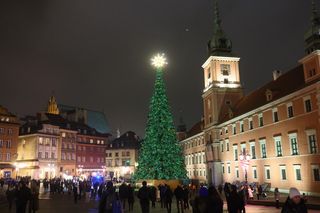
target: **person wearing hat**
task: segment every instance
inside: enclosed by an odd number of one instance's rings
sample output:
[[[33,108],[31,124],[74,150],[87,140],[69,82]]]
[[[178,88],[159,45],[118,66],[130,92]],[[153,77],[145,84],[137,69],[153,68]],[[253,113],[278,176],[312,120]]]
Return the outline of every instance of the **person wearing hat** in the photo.
[[[282,209],[281,213],[307,213],[308,211],[303,199],[302,200],[301,195],[298,189],[294,187],[291,187],[289,191],[289,195]]]

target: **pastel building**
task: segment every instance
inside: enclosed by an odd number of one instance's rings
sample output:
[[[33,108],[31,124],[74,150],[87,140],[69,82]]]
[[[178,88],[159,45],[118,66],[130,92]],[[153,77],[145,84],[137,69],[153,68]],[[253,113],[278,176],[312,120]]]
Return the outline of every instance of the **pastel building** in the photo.
[[[232,44],[223,31],[217,5],[215,9],[214,34],[208,43],[208,58],[202,66],[204,79],[203,101],[204,117],[204,127],[202,132],[198,133],[198,137],[204,137],[206,162],[206,182],[216,185],[226,182],[243,181],[265,183],[269,183],[272,189],[277,187],[282,191],[287,192],[290,187],[294,186],[303,192],[315,195],[320,195],[320,159],[319,144],[320,92],[320,38],[318,34],[320,27],[320,20],[316,9],[313,4],[312,20],[311,27],[305,35],[305,55],[294,68],[285,72],[277,70],[272,73],[272,81],[245,95],[241,84],[239,63],[240,58],[233,55]],[[194,135],[181,141],[187,160],[190,152],[196,152],[197,147],[193,147],[189,152],[185,145],[192,142]],[[187,174],[192,178],[193,172]]]

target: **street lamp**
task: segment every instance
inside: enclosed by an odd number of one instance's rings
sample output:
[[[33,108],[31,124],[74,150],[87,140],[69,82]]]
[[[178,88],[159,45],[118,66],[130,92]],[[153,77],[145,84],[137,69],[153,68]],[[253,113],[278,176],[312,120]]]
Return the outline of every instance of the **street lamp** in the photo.
[[[245,149],[244,149],[239,156],[240,164],[245,173],[245,183],[247,186],[247,170],[249,166],[251,158],[250,154],[247,153]]]
[[[51,179],[52,178],[52,174],[54,169],[55,164],[51,163],[49,163],[48,166],[49,166],[50,178]]]

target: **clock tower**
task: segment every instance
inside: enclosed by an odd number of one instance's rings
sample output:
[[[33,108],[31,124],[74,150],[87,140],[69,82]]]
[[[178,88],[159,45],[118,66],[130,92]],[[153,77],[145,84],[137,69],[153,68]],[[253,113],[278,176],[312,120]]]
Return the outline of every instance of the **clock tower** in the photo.
[[[226,119],[231,119],[233,115],[233,107],[243,96],[243,89],[240,82],[239,63],[240,58],[234,56],[232,49],[232,42],[227,37],[222,29],[218,6],[217,2],[215,2],[213,31],[213,35],[208,44],[208,58],[202,66],[204,77],[204,89],[202,94],[204,110],[204,132],[206,143],[206,151],[207,165],[208,183],[217,186],[223,182],[222,177],[221,156],[220,145],[220,130],[217,126],[220,122]]]
[[[204,75],[204,88],[202,97],[203,99],[204,109],[205,129],[218,123],[223,119],[232,116],[232,107],[243,95],[243,90],[240,82],[239,63],[240,58],[234,56],[232,52],[232,42],[226,36],[222,29],[217,2],[215,4],[213,32],[213,36],[208,43],[208,58],[202,66]]]

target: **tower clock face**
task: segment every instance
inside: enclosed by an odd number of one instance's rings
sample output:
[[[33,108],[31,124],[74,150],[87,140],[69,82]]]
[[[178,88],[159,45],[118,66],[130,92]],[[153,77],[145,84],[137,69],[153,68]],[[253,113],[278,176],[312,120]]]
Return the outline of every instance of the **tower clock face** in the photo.
[[[231,75],[230,74],[230,64],[221,64],[221,71],[222,75],[227,76]]]

